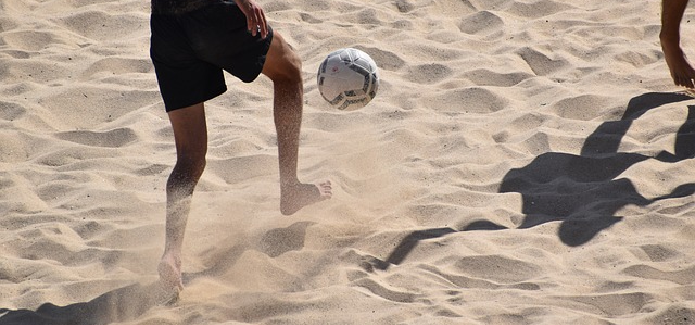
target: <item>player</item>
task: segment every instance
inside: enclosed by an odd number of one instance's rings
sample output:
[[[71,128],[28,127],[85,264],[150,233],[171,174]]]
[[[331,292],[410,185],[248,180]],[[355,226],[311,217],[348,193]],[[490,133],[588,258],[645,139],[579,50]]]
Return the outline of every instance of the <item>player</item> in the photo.
[[[280,183],[280,212],[285,215],[293,214],[305,206],[332,197],[330,181],[307,184],[300,183],[297,174],[299,137],[302,117],[303,91],[300,59],[287,42],[267,24],[264,11],[252,0],[152,0],[150,53],[167,113],[173,128],[177,155],[177,161],[167,181],[166,232],[165,248],[158,270],[163,283],[178,291],[183,288],[181,277],[181,250],[193,191],[204,170],[207,141],[204,102],[226,92],[223,70],[248,83],[262,73],[273,81],[274,93],[274,119],[277,135]]]
[[[680,45],[680,25],[688,0],[662,0],[662,10],[660,40],[662,49],[673,80],[676,85],[688,88],[694,88],[693,80],[695,77],[695,71],[687,59]]]

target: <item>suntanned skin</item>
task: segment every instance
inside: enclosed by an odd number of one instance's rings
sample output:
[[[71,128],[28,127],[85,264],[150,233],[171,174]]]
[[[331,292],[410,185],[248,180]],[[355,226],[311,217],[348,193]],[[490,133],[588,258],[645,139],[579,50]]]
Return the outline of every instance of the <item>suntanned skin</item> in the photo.
[[[280,212],[285,215],[293,214],[307,205],[330,198],[332,194],[330,181],[326,180],[313,184],[302,184],[297,177],[299,138],[302,118],[303,90],[300,59],[279,33],[275,32],[262,72],[273,81],[274,91],[274,119],[277,135],[280,184]],[[177,162],[168,179],[166,188],[167,200],[165,249],[158,270],[163,283],[177,292],[183,288],[181,276],[181,252],[193,191],[205,168],[205,157],[207,149],[207,130],[205,116],[204,103],[199,103],[189,107],[171,111],[168,115],[174,132],[177,154]],[[251,0],[234,0],[247,18],[248,28],[254,36],[259,32],[257,26],[261,26],[260,31],[262,37],[266,37],[268,32],[264,11]]]
[[[662,0],[660,43],[668,66],[675,85],[682,86],[688,88],[694,88],[693,80],[695,77],[695,71],[689,62],[680,45],[680,25],[688,0]]]

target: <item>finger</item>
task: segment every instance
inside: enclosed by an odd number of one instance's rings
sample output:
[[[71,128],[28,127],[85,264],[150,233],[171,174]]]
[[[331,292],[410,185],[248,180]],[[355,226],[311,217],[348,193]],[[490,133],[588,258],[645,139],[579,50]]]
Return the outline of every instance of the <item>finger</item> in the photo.
[[[691,78],[689,77],[679,77],[677,85],[682,86],[688,88],[693,88],[693,83]]]
[[[266,30],[266,26],[264,14],[261,8],[256,8],[253,13],[254,13],[255,26],[256,30],[256,34],[254,34],[254,36],[259,33],[260,33],[263,38],[265,38],[267,32]]]
[[[251,34],[255,36],[256,30],[256,25],[252,15],[247,15],[247,27],[249,32],[251,32]]]
[[[684,86],[688,88],[694,88],[694,85],[693,80],[695,77],[695,70],[692,69],[692,67],[688,67],[685,72],[683,79],[685,79],[685,84]]]
[[[681,77],[679,77],[675,80],[675,84],[678,86],[686,87],[684,86],[686,86],[685,79]]]
[[[268,23],[265,19],[265,13],[264,15],[262,11],[261,14],[261,20],[259,21],[259,25],[261,25],[261,37],[266,38],[268,35]]]
[[[262,38],[266,37],[268,33],[268,28],[266,19],[264,11],[260,8],[259,8],[257,12],[257,24],[260,25],[260,30]]]

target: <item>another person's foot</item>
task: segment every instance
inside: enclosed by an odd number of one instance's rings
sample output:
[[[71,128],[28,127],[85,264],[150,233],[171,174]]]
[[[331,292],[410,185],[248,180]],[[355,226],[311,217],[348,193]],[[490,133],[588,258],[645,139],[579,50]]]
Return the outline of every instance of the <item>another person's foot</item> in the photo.
[[[280,210],[283,215],[290,215],[298,211],[305,206],[331,198],[332,194],[331,184],[329,180],[326,180],[322,182],[314,184],[303,184],[299,183],[291,185],[287,185],[281,186],[281,195]]]
[[[181,266],[180,259],[176,258],[173,254],[165,253],[162,258],[158,266],[158,272],[160,276],[160,280],[164,286],[164,287],[177,293],[183,289],[182,279],[181,274]]]

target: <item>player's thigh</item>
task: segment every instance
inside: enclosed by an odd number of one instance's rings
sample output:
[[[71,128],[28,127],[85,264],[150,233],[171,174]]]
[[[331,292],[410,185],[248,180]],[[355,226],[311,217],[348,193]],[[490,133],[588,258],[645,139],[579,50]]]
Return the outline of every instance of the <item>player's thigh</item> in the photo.
[[[267,54],[265,63],[263,67],[262,73],[272,79],[281,78],[301,78],[301,60],[298,55],[288,42],[283,38],[281,34],[275,31]]]

